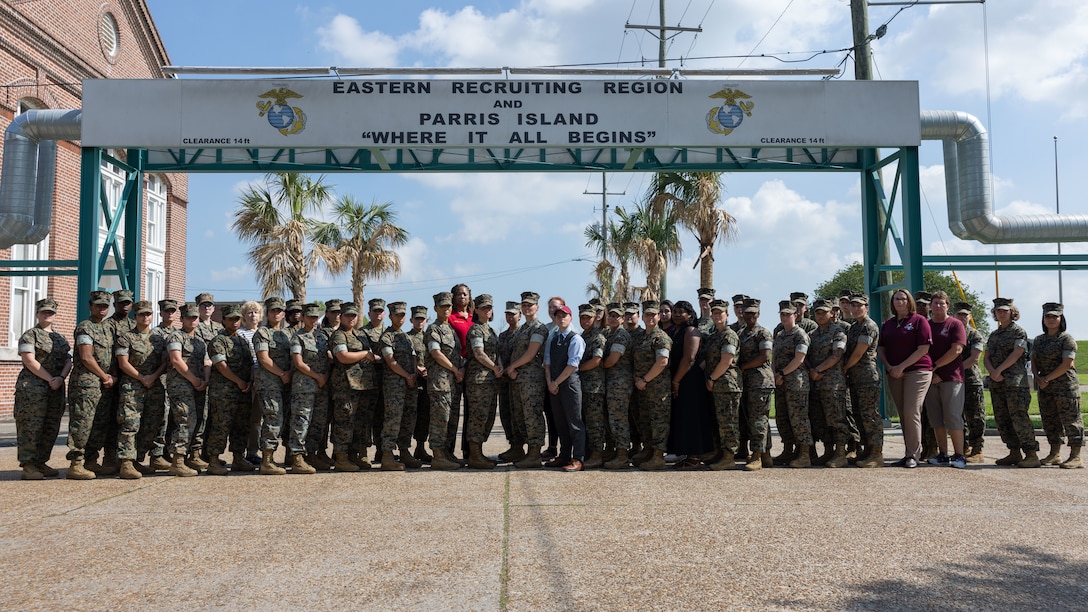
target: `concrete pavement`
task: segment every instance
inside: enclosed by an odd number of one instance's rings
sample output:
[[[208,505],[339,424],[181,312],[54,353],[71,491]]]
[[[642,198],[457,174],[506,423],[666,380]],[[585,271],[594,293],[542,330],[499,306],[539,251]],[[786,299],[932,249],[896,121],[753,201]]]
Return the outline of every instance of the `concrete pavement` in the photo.
[[[380,473],[176,478],[162,474],[138,480],[20,482],[14,447],[0,448],[0,569],[4,606],[13,609],[277,608],[539,610],[596,609],[804,609],[932,610],[1082,609],[1088,592],[1088,552],[1083,545],[1088,491],[1087,470],[998,468],[991,463],[1003,450],[998,440],[989,438],[987,465],[961,470],[925,466],[918,469],[771,469],[758,472],[590,472],[520,471],[505,466],[493,471]],[[901,438],[889,429],[885,457],[902,454]],[[505,448],[496,435],[484,448],[493,455]],[[51,464],[62,468],[65,448],[56,446]]]

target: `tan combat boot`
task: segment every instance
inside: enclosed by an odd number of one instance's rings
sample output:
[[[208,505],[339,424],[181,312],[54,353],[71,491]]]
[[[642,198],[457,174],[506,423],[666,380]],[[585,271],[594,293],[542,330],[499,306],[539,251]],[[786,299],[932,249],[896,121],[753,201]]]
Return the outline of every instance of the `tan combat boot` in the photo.
[[[783,450],[781,454],[773,458],[773,462],[775,466],[783,466],[787,465],[795,459],[797,458],[798,447],[792,443],[783,443]]]
[[[163,456],[152,456],[149,465],[156,471],[168,471],[171,466],[171,462],[167,461]]]
[[[140,479],[143,475],[134,466],[134,460],[130,459],[123,459],[120,461],[119,472],[119,477],[122,479]]]
[[[45,476],[34,462],[27,462],[22,468],[22,473],[21,478],[24,480],[44,480]]]
[[[629,465],[628,449],[617,448],[615,457],[603,464],[604,469],[614,470],[627,469]]]
[[[187,466],[199,472],[208,468],[208,462],[202,459],[199,452],[193,450],[189,455],[185,462]]]
[[[418,469],[423,466],[423,462],[412,455],[413,454],[409,451],[410,445],[404,445],[400,447],[400,455],[399,453],[400,462],[404,464],[407,469]]]
[[[727,449],[723,451],[722,456],[718,461],[709,465],[709,469],[714,471],[733,470],[737,468],[734,452]]]
[[[844,446],[840,444],[841,445],[835,445],[835,449],[834,453],[824,465],[827,468],[840,468],[848,466],[848,458]]]
[[[983,463],[985,458],[984,459],[983,448],[980,446],[973,446],[970,450],[970,452],[966,454],[966,461],[969,463]]]
[[[289,459],[289,472],[293,474],[313,474],[317,472],[316,468],[308,464],[305,460],[303,454],[292,454]]]
[[[222,476],[226,476],[229,472],[228,468],[218,455],[209,456],[207,472],[208,475]]]
[[[592,450],[583,463],[583,469],[597,469],[603,467],[604,461],[603,452],[598,450]]]
[[[799,445],[796,456],[789,464],[789,468],[804,468],[811,467],[812,463],[811,458],[812,449],[813,447],[809,445]]]
[[[262,461],[259,468],[259,473],[262,475],[286,475],[286,470],[276,465],[273,461],[274,451],[266,450],[262,452]]]
[[[462,467],[460,463],[451,459],[450,456],[445,449],[437,448],[432,448],[433,456],[431,464],[431,469],[434,470],[449,471],[456,470]]]
[[[744,465],[743,470],[746,471],[756,471],[760,470],[764,467],[764,463],[762,457],[765,453],[755,451],[751,451],[748,462]]]
[[[169,474],[180,477],[191,477],[199,475],[199,471],[187,465],[186,456],[181,453],[173,453],[171,466],[168,471]]]
[[[246,460],[244,452],[238,452],[233,454],[233,460],[231,464],[231,472],[253,472],[258,468]]]
[[[650,457],[644,461],[639,465],[639,469],[649,471],[664,470],[667,466],[664,457],[664,451],[659,449],[652,449]]]
[[[880,468],[884,467],[884,463],[881,446],[872,446],[864,459],[860,460],[855,465],[860,468]]]
[[[1059,465],[1062,461],[1060,455],[1062,445],[1061,443],[1057,443],[1051,445],[1049,454],[1041,460],[1041,465],[1047,466],[1048,465]]]
[[[351,461],[347,453],[343,452],[335,452],[333,456],[333,470],[340,472],[358,472],[362,469],[357,464]]]
[[[404,471],[406,466],[397,459],[392,451],[381,451],[380,458],[381,456],[380,465],[381,471]]]
[[[1019,462],[1016,465],[1021,468],[1034,468],[1041,467],[1042,464],[1038,456],[1037,451],[1031,450],[1025,452],[1024,458]]]
[[[472,469],[492,469],[497,465],[485,457],[482,451],[482,445],[477,442],[469,442],[469,453],[467,465]]]
[[[81,480],[91,480],[96,478],[96,474],[84,467],[84,460],[72,460],[65,474],[66,479]]]
[[[533,447],[527,452],[523,458],[514,462],[514,466],[520,469],[539,469],[543,467],[541,453],[539,447]]]
[[[1080,456],[1081,446],[1070,446],[1070,454],[1068,459],[1064,462],[1060,464],[1060,467],[1066,469],[1074,469],[1083,468],[1082,460]]]
[[[1006,466],[1016,465],[1024,459],[1020,449],[1018,448],[1012,448],[1006,456],[995,461],[995,465]]]

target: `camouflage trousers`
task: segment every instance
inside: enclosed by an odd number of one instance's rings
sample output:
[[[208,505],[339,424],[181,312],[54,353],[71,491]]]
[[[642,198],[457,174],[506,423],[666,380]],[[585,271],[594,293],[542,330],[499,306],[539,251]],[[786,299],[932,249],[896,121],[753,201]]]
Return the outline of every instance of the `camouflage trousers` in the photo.
[[[101,392],[103,396],[99,408],[95,410],[85,446],[86,454],[89,459],[97,458],[103,449],[110,451],[117,448],[118,428],[118,414],[120,403],[120,387],[121,379],[120,375],[114,375],[115,385],[108,389],[103,388]],[[68,392],[70,398],[72,393]]]
[[[383,399],[379,389],[360,391],[361,400],[356,409],[353,436],[349,446],[350,452],[364,454],[368,452],[369,446],[380,444],[380,431],[376,440],[374,436],[374,423],[379,407],[384,415]]]
[[[742,394],[742,407],[747,413],[748,430],[750,435],[750,448],[753,453],[760,453],[769,450],[769,422],[770,400],[774,389],[747,389]]]
[[[498,392],[498,385],[494,380],[486,382],[467,384],[464,392],[465,404],[465,436],[469,442],[482,444],[488,439],[494,420],[497,406]]]
[[[544,394],[546,389],[544,381],[515,381],[512,386],[515,402],[515,410],[521,414],[525,425],[526,441],[531,449],[543,448],[545,440]]]
[[[142,443],[147,441],[146,431],[140,426],[146,422],[149,427],[155,419],[150,413],[156,409],[151,403],[156,399],[162,401],[164,396],[153,397],[151,390],[145,387],[138,381],[125,377],[120,384],[120,402],[117,414],[117,422],[119,427],[117,451],[120,459],[135,460],[137,456],[137,449],[142,447]],[[146,421],[142,415],[149,413]]]
[[[40,381],[23,381],[17,382],[14,399],[14,416],[17,430],[18,458],[20,466],[33,462],[48,462],[58,436],[65,407],[65,392],[63,386],[56,390],[50,389],[48,383]]]
[[[1068,442],[1070,446],[1083,446],[1084,436],[1084,425],[1080,407],[1080,396],[1078,391],[1053,393],[1041,391],[1037,394],[1043,427],[1050,445],[1065,443],[1064,436],[1068,436]]]
[[[448,446],[447,435],[447,428],[450,417],[450,410],[453,397],[453,390],[440,390],[428,389],[430,406],[429,443],[432,450],[446,450]]]
[[[348,388],[334,390],[332,398],[333,404],[333,422],[330,435],[334,452],[351,452],[357,448],[364,449],[370,446],[371,423],[377,391],[371,390],[361,391]]]
[[[977,449],[983,449],[986,424],[984,398],[984,387],[980,385],[965,385],[964,417],[965,425],[965,444]]]
[[[669,385],[654,385],[650,384],[638,393],[640,418],[640,425],[649,435],[642,435],[643,446],[650,446],[656,450],[666,451],[671,423],[671,394]],[[664,379],[668,380],[667,374],[663,374]]]
[[[793,443],[798,445],[813,446],[812,432],[809,417],[809,386],[805,385],[798,389],[778,388],[775,395],[776,421],[783,443]]]
[[[883,420],[879,412],[880,399],[882,392],[882,385],[878,382],[866,384],[857,384],[851,383],[849,387],[852,407],[860,437],[859,442],[863,444],[868,448],[883,446]]]
[[[605,395],[605,401],[608,423],[608,431],[616,449],[629,449],[631,445],[631,433],[629,415],[631,400],[631,391],[613,388],[607,391]]]
[[[109,404],[113,394],[105,392],[100,384],[88,387],[81,387],[72,379],[68,391],[69,425],[68,445],[69,449],[66,458],[70,461],[83,460],[98,412],[102,412],[105,418],[109,416]]]
[[[845,419],[849,437],[848,441],[854,442],[855,444],[861,442],[861,434],[860,427],[857,422],[857,412],[854,408],[848,382],[847,388],[843,390],[845,414]]]
[[[171,386],[168,390],[168,400],[170,407],[170,423],[174,426],[170,429],[168,450],[172,454],[188,455],[192,442],[194,424],[199,411],[197,409],[197,395],[192,386],[186,383],[178,383]],[[201,396],[207,396],[203,392]]]
[[[1035,438],[1034,428],[1028,413],[1031,397],[1029,387],[1007,387],[1003,384],[992,382],[990,388],[994,416],[1001,439],[1010,450],[1018,448],[1025,451],[1036,451],[1040,448]]]
[[[503,428],[506,439],[511,445],[524,444],[525,435],[523,429],[518,433],[513,416],[512,408],[511,385],[508,380],[502,379],[497,382],[498,416],[500,422]]]
[[[586,431],[586,437],[587,451],[603,451],[605,442],[607,429],[605,411],[605,393],[582,393],[582,418]]]
[[[214,458],[225,452],[229,439],[230,451],[240,457],[245,455],[249,419],[252,405],[250,394],[241,392],[236,388],[209,389],[208,395],[209,405],[209,414],[205,449],[207,457]]]
[[[181,393],[192,393],[192,410],[186,414],[187,418],[186,429],[189,435],[184,445],[189,452],[200,454],[203,448],[203,441],[207,416],[207,390],[197,392],[192,390],[191,384],[174,383],[167,391],[167,425],[164,437],[164,441],[168,442],[170,453],[181,451],[172,450],[176,447],[178,423],[174,411],[175,405],[171,395],[179,388]],[[189,399],[185,399],[187,406]]]
[[[458,429],[461,421],[462,409],[462,404],[465,404],[465,415],[467,420],[467,398],[466,394],[467,384],[467,380],[463,380],[459,383],[453,382],[453,387],[450,406],[450,414],[447,420],[446,443],[447,450],[451,453],[454,453]],[[467,449],[467,423],[463,433],[462,446],[462,450]]]
[[[739,415],[742,393],[733,391],[720,391],[714,390],[712,394],[715,407],[715,412],[721,449],[736,453],[739,447]]]
[[[315,416],[319,415],[327,415],[328,407],[328,396],[323,388],[319,388],[315,391],[292,391],[290,395],[290,402],[289,421],[286,426],[287,441],[285,445],[289,455],[301,455],[310,452],[317,452],[308,447],[311,427],[317,425]],[[320,425],[323,429],[325,423],[325,417],[322,416]]]
[[[152,457],[162,456],[165,448],[165,431],[169,406],[166,390],[162,382],[158,382],[145,392],[147,393],[136,439],[137,458],[142,458],[149,453]],[[121,425],[119,410],[118,426]]]
[[[313,406],[310,416],[310,421],[306,437],[305,448],[307,453],[319,453],[327,450],[331,423],[333,419],[333,406],[331,384],[324,388],[320,388],[314,393]]]
[[[818,407],[815,411],[824,419],[821,429],[824,433],[818,438],[826,444],[832,444],[846,445],[851,438],[850,428],[847,419],[847,408],[848,394],[846,389],[833,386],[821,386],[818,380],[810,392],[810,404]],[[817,439],[816,432],[817,427],[813,422],[813,439]]]
[[[406,379],[391,372],[386,372],[383,381],[384,419],[380,439],[380,448],[384,451],[392,451],[398,448],[404,451],[410,450],[412,436],[416,421],[416,402],[417,392],[415,388],[409,388]]]
[[[277,385],[267,384],[256,389],[256,399],[261,411],[260,451],[273,452],[279,447],[281,431],[283,427],[285,410],[284,401],[283,384]]]

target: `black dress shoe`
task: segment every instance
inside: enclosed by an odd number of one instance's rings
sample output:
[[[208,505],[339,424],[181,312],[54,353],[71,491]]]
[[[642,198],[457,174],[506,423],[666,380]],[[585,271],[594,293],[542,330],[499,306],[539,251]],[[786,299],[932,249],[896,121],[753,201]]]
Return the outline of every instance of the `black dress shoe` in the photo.
[[[566,458],[556,457],[544,463],[544,467],[551,468],[562,468],[570,464],[571,460]]]
[[[541,457],[544,459],[553,459],[559,456],[556,448],[550,447],[541,452]]]

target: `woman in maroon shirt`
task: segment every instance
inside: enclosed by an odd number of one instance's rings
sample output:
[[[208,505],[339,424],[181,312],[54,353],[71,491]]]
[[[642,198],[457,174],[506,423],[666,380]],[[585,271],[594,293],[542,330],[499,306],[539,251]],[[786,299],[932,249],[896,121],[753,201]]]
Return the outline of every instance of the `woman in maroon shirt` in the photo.
[[[966,467],[966,458],[964,454],[964,424],[963,411],[965,398],[963,352],[967,343],[965,326],[959,319],[949,316],[950,297],[943,290],[932,293],[930,308],[930,324],[933,340],[930,356],[934,363],[934,371],[930,389],[925,401],[925,409],[935,434],[939,454],[929,459],[930,464],[949,466],[962,469]],[[950,458],[948,452],[948,437],[952,439],[953,453]]]
[[[924,400],[932,379],[932,360],[928,354],[932,341],[931,329],[927,320],[917,313],[915,302],[908,291],[901,289],[892,294],[891,301],[892,316],[883,323],[878,344],[878,357],[884,366],[889,391],[899,413],[906,449],[905,457],[895,465],[909,468],[917,467],[921,452],[921,414]]]

